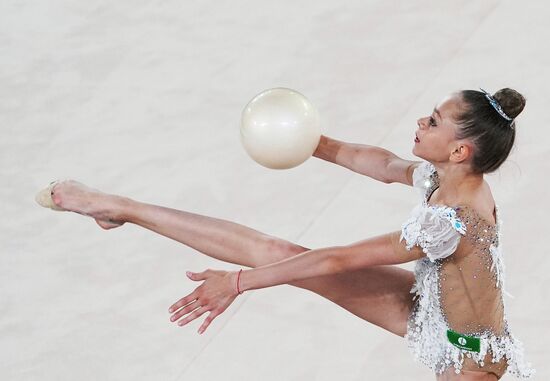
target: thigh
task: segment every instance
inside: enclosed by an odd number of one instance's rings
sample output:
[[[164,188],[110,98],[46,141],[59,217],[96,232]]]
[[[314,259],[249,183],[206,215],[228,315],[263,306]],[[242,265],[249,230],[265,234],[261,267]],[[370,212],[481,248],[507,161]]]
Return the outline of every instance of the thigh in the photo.
[[[412,306],[412,297],[410,291],[414,281],[414,273],[395,266],[376,266],[351,272],[317,277],[293,283],[291,285],[312,291],[328,299],[361,318],[369,322],[400,336],[404,336],[406,332],[407,322]]]

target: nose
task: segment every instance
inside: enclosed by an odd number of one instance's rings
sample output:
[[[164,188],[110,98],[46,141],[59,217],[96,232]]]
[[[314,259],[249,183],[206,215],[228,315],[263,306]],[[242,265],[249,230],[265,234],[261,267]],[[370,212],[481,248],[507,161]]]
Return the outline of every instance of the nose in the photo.
[[[420,118],[417,120],[417,124],[419,128],[420,129],[421,129],[425,128],[427,124],[426,123],[427,117],[422,117],[424,118]]]

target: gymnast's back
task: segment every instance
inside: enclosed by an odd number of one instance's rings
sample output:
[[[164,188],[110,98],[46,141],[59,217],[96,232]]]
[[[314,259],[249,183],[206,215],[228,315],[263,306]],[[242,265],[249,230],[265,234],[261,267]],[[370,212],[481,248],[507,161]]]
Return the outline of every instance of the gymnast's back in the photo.
[[[507,334],[506,320],[504,315],[503,288],[503,263],[499,247],[497,226],[481,217],[474,209],[466,207],[457,207],[457,216],[466,225],[466,232],[459,244],[454,254],[441,260],[440,279],[440,301],[443,314],[446,318],[449,329],[470,336],[502,337]],[[489,353],[483,360],[482,369],[496,374],[500,376],[505,372],[507,363],[504,358],[494,364]],[[478,366],[467,357],[464,366],[464,370],[479,370]]]

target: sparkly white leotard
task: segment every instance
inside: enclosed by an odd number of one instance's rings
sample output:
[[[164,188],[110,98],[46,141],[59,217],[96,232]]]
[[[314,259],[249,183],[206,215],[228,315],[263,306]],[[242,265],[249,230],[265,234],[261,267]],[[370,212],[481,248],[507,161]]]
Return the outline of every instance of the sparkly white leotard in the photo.
[[[481,370],[495,373],[499,377],[507,371],[517,377],[526,378],[534,374],[534,370],[524,361],[522,344],[511,334],[504,311],[504,303],[502,295],[504,283],[504,267],[500,244],[500,229],[501,221],[495,206],[495,225],[480,216],[474,209],[465,206],[432,205],[428,203],[431,195],[439,186],[439,179],[434,166],[424,161],[413,172],[413,186],[422,192],[422,203],[414,208],[409,219],[402,226],[401,236],[409,250],[418,245],[427,256],[417,261],[415,272],[415,285],[411,291],[414,295],[414,306],[409,317],[406,337],[408,345],[416,358],[439,374],[452,365],[457,373],[463,370]],[[479,349],[473,351],[452,343],[448,338],[448,329],[478,342]],[[466,339],[460,337],[458,343],[466,343]]]

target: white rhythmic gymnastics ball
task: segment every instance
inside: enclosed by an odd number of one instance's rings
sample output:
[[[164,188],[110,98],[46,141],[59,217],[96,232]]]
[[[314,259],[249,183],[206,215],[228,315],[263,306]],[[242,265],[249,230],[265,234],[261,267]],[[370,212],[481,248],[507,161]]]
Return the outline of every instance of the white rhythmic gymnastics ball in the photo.
[[[268,168],[275,169],[288,169],[299,165],[308,159],[317,148],[321,135],[319,114],[317,110],[304,95],[294,90],[285,88],[272,88],[264,91],[257,95],[247,104],[242,113],[241,134],[241,141],[246,151],[253,160]]]

